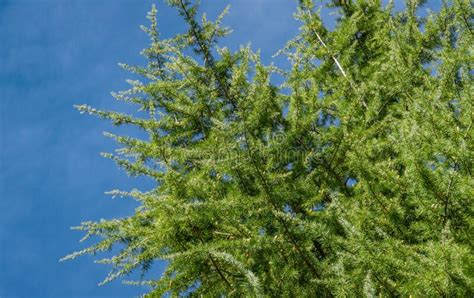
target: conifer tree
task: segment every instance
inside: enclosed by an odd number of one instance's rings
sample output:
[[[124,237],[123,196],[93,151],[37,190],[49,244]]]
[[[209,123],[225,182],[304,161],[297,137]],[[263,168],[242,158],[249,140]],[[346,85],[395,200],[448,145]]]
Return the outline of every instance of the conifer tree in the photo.
[[[132,125],[148,133],[148,140],[110,134],[122,147],[113,154],[105,154],[133,176],[148,176],[157,182],[152,191],[112,191],[111,195],[135,198],[141,205],[131,217],[83,223],[78,229],[86,231],[84,240],[97,235],[101,240],[65,259],[121,248],[117,255],[98,261],[114,267],[104,283],[140,270],[145,273],[155,261],[168,260],[164,275],[127,283],[150,286],[149,295],[255,296],[329,297],[334,296],[415,296],[469,297],[474,295],[473,224],[473,179],[472,100],[474,96],[473,71],[474,64],[473,7],[469,0],[444,1],[441,10],[420,18],[419,12],[425,1],[407,0],[403,11],[394,11],[393,0],[386,6],[379,0],[332,1],[330,6],[340,14],[333,31],[324,26],[317,6],[310,0],[300,1],[295,16],[301,23],[300,33],[280,52],[292,62],[288,70],[262,64],[259,54],[244,46],[235,52],[218,46],[218,40],[231,32],[220,24],[227,10],[214,22],[198,15],[198,6],[189,0],[168,0],[167,4],[174,7],[187,25],[187,31],[168,39],[160,39],[154,7],[149,14],[151,25],[144,29],[151,39],[151,45],[142,52],[149,61],[146,67],[123,66],[128,70],[143,77],[143,81],[132,81],[130,90],[114,94],[117,99],[137,105],[148,117],[98,110],[82,104],[77,109],[110,120],[116,125]],[[285,82],[281,85],[272,84],[271,76],[281,76]]]

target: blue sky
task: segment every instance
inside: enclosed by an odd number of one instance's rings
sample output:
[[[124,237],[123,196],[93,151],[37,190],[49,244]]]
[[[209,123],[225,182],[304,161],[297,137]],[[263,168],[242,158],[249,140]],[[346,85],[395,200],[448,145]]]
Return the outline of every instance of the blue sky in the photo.
[[[71,105],[85,103],[99,108],[114,109],[130,109],[119,104],[110,95],[110,91],[118,91],[127,87],[124,81],[132,76],[118,67],[116,63],[143,64],[144,60],[138,53],[147,46],[148,38],[138,27],[147,23],[145,16],[151,6],[152,0],[0,0],[0,208],[3,212],[0,218],[0,297],[130,297],[143,293],[143,289],[121,285],[120,280],[98,288],[97,284],[105,277],[109,267],[95,264],[92,257],[85,257],[59,264],[58,259],[85,246],[77,242],[82,234],[69,229],[82,221],[125,216],[133,212],[136,203],[123,199],[112,199],[103,192],[118,188],[126,190],[136,188],[145,190],[154,186],[151,182],[140,178],[129,178],[112,161],[99,157],[99,152],[114,150],[116,144],[101,135],[103,131],[134,133],[128,130],[113,128],[109,123],[78,113]],[[213,18],[226,3],[233,5],[224,23],[234,28],[234,34],[223,43],[235,49],[242,43],[252,42],[254,49],[261,48],[264,63],[297,32],[298,24],[292,17],[297,1],[285,0],[234,0],[226,1],[202,0],[202,8]],[[158,1],[160,31],[166,37],[183,29],[182,23],[174,12]],[[155,264],[153,274],[159,274],[164,264]]]

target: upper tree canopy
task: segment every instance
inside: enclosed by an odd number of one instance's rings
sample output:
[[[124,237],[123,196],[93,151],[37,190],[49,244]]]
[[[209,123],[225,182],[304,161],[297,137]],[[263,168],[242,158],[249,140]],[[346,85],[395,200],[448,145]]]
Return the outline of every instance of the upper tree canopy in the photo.
[[[79,229],[87,231],[86,239],[97,234],[102,240],[66,258],[109,250],[116,245],[121,249],[116,256],[99,261],[114,265],[107,282],[137,269],[146,271],[155,260],[168,260],[169,264],[161,277],[149,276],[150,281],[137,281],[151,287],[151,294],[226,296],[473,296],[473,181],[472,100],[474,96],[473,71],[474,62],[473,7],[469,0],[444,1],[441,10],[421,19],[418,12],[424,1],[407,0],[404,11],[395,12],[392,4],[384,5],[379,1],[333,1],[331,6],[340,13],[333,31],[324,27],[317,9],[311,0],[300,1],[295,16],[301,23],[301,31],[281,52],[291,60],[291,68],[284,70],[262,64],[258,54],[245,47],[233,52],[218,46],[218,40],[230,32],[219,24],[225,12],[215,21],[199,17],[196,5],[187,0],[168,0],[186,22],[188,31],[169,39],[159,39],[154,7],[149,15],[151,26],[145,30],[151,38],[151,45],[142,53],[149,59],[146,67],[124,67],[144,77],[143,82],[133,81],[131,89],[115,95],[118,99],[136,104],[150,115],[145,118],[81,106],[77,109],[111,120],[115,125],[132,125],[147,131],[149,138],[144,140],[108,134],[123,146],[114,154],[107,154],[131,175],[145,175],[157,181],[153,191],[113,191],[113,195],[130,196],[141,203],[133,216],[106,221],[83,223]],[[279,86],[272,84],[271,75],[283,77],[284,83]]]

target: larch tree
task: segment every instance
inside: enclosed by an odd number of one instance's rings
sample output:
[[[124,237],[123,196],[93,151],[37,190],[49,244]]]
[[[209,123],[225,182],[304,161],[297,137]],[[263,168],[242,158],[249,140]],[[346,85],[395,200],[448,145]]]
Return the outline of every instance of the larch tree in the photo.
[[[284,69],[262,64],[258,53],[245,46],[234,52],[218,46],[219,40],[231,31],[220,24],[227,10],[214,22],[199,16],[197,4],[187,0],[168,0],[167,4],[174,7],[187,25],[187,31],[168,39],[160,39],[154,7],[149,14],[151,26],[144,28],[152,43],[143,52],[149,62],[146,67],[123,66],[128,70],[143,77],[142,81],[133,81],[129,90],[114,94],[117,99],[137,105],[148,117],[95,109],[85,105],[76,106],[79,110],[110,120],[116,125],[131,125],[145,131],[149,137],[144,139],[108,134],[122,146],[113,154],[105,154],[132,176],[148,176],[157,182],[152,191],[113,191],[111,195],[133,197],[140,205],[131,217],[83,223],[78,229],[86,232],[84,240],[97,235],[100,240],[64,259],[120,248],[118,254],[98,261],[113,266],[105,282],[142,270],[145,274],[153,262],[166,259],[168,264],[163,274],[127,283],[149,286],[149,297],[164,295],[179,296],[323,296],[417,296],[470,297],[474,296],[473,217],[473,160],[472,119],[474,48],[473,3],[468,0],[444,1],[440,10],[421,18],[419,12],[425,1],[407,0],[402,11],[395,11],[393,1],[383,5],[380,0],[334,1],[329,5],[339,12],[335,28],[331,30],[324,26],[317,5],[310,0],[300,1],[294,17],[301,22],[300,33],[279,53],[288,57],[292,67]],[[272,84],[274,76],[282,77],[284,84]]]

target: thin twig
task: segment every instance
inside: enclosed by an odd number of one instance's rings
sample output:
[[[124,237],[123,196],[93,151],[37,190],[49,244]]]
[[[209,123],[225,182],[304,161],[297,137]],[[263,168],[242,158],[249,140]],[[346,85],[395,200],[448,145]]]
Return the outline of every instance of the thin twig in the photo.
[[[331,51],[319,34],[314,28],[310,27],[310,29],[316,36],[321,45],[324,47],[331,56],[338,68],[341,72],[344,77],[349,83],[352,89],[356,92],[357,92],[357,90],[353,82],[347,75],[339,61],[336,57]],[[364,107],[367,108],[367,105],[363,99],[362,101],[361,101]],[[312,18],[312,14],[310,10],[308,10],[308,14],[310,18]]]

